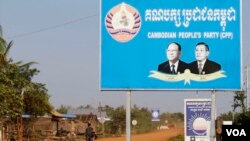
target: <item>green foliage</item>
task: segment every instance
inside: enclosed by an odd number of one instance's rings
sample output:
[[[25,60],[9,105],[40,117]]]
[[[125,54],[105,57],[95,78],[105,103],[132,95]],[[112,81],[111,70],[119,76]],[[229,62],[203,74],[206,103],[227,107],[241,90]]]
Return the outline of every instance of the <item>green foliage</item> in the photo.
[[[117,108],[116,109],[108,106],[105,106],[104,110],[105,109],[107,114],[111,119],[111,121],[106,121],[105,124],[105,133],[110,134],[114,134],[119,135],[125,133],[126,127],[126,109],[122,106],[121,106]],[[138,108],[137,106],[133,106],[135,107],[131,108],[131,120],[137,120],[137,125],[133,127],[131,124],[132,130],[136,133],[144,133],[149,131],[152,130],[151,121],[151,115],[150,111],[146,108]]]
[[[104,108],[108,116],[111,117],[111,116],[115,109],[114,108],[109,106],[110,105],[105,105]]]
[[[2,40],[4,39],[0,37],[0,52],[2,55],[5,51],[5,48],[6,44],[5,40]]]
[[[235,112],[236,113],[230,112],[221,114],[220,116],[223,120],[224,121],[233,121],[234,124],[239,124],[246,125],[250,126],[250,111],[248,111],[243,113]]]
[[[62,105],[57,109],[55,110],[59,112],[59,113],[66,114],[68,113],[68,109],[71,107],[68,106]]]
[[[6,115],[13,119],[21,114],[23,109],[20,107],[22,107],[21,96],[17,90],[17,89],[10,88],[10,87],[5,85],[1,83],[0,84],[0,92],[1,90],[0,97],[0,113],[0,117]]]
[[[152,122],[151,119],[151,111],[146,108],[141,108],[134,105],[131,109],[131,120],[135,120],[138,122],[135,126],[131,124],[132,133],[143,133],[148,132],[154,130],[160,125],[165,125],[165,121],[167,120],[169,124],[175,124],[180,123],[184,121],[184,115],[181,113],[165,113],[161,114],[161,118],[160,122]],[[105,134],[111,134],[120,135],[125,133],[126,125],[126,109],[122,106],[115,108],[106,105],[104,108],[107,114],[111,119],[111,121],[107,121],[104,123],[105,127]]]
[[[111,121],[109,121],[105,122],[105,127],[106,131],[104,132],[111,134],[120,134],[125,131],[126,127],[126,114],[125,109],[122,105],[121,107],[119,107],[113,110],[106,114],[110,114],[107,116],[111,117]]]
[[[245,98],[246,99],[245,91],[236,91],[235,93],[234,100],[234,104],[232,105],[233,107],[233,111],[237,110],[235,109],[237,108],[241,108],[241,112],[243,113],[246,112],[247,108],[246,110]]]
[[[136,134],[137,133],[143,133],[148,132],[152,130],[151,121],[151,112],[146,108],[138,108],[135,104],[131,111],[131,118],[132,120],[136,120],[137,122],[137,123],[133,128]]]
[[[221,116],[224,121],[226,120],[230,120],[234,122],[234,124],[250,125],[250,111],[248,110],[247,110],[245,101],[246,99],[245,91],[236,91],[234,97],[234,104],[232,105],[233,109],[233,112],[230,112],[222,114]],[[240,112],[236,112],[237,107],[238,108],[240,108]]]
[[[250,111],[248,111],[244,113],[240,113],[238,117],[237,115],[237,119],[235,120],[237,120],[237,124],[242,124],[243,125],[250,126]]]
[[[184,141],[184,136],[182,135],[177,135],[179,136],[172,137],[169,139],[167,140],[170,141]]]
[[[0,54],[3,54],[5,51],[6,47],[6,43],[2,36],[2,28],[0,24]]]
[[[87,104],[86,106],[82,105],[81,104],[78,108],[77,106],[77,109],[89,109],[93,108],[91,105]]]
[[[235,114],[234,113],[230,111],[231,112],[225,113],[223,113],[219,116],[225,121],[233,121],[235,116]]]
[[[161,114],[161,118],[160,116],[161,120],[161,124],[164,124],[166,120],[168,124],[176,124],[177,123],[185,121],[184,120],[184,114],[179,112],[177,113],[165,113]]]
[[[11,118],[13,118],[19,116],[23,113],[23,97],[21,94],[22,88],[26,85],[28,85],[29,81],[28,81],[23,77],[21,72],[19,70],[18,66],[8,61],[8,63],[6,62],[1,62],[0,69],[0,84],[1,94],[0,92],[1,107],[5,107],[0,109],[0,116],[8,116]]]
[[[231,112],[225,113],[227,114],[222,114],[221,116],[223,120],[231,120],[235,123],[233,124],[237,124],[250,125],[250,112],[248,109],[247,111],[246,104],[246,96],[245,91],[236,91],[234,97],[234,102],[232,106],[233,108],[233,113]],[[240,108],[240,112],[236,112],[237,107],[238,108]]]
[[[49,96],[46,89],[44,84],[36,83],[32,81],[32,78],[40,72],[35,68],[29,67],[35,62],[31,62],[24,64],[20,61],[19,62],[15,62],[7,56],[11,47],[13,44],[13,42],[7,43],[0,35],[0,93],[0,117],[7,116],[13,121],[14,121],[24,113],[34,115],[32,116],[43,115],[46,113],[50,113],[52,107],[49,102]],[[0,31],[1,33],[1,28]]]
[[[52,108],[49,102],[49,96],[47,93],[47,89],[46,89],[44,84],[37,83],[33,83],[32,82],[31,87],[24,92],[24,110],[25,114],[29,114],[35,116],[41,116],[45,114],[46,113],[50,113],[52,109]]]

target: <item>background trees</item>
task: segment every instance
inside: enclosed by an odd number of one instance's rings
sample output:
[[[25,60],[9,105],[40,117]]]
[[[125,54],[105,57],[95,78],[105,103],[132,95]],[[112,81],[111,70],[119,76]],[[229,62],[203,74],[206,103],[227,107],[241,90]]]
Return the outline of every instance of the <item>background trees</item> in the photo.
[[[247,108],[246,110],[245,98],[246,99],[245,91],[236,91],[234,97],[234,104],[231,106],[233,106],[233,110],[234,112],[237,108],[241,108],[240,109],[242,113],[246,112]]]
[[[32,78],[40,72],[35,68],[30,68],[35,62],[24,63],[21,61],[14,62],[13,59],[8,57],[8,54],[13,44],[13,41],[9,42],[9,43],[4,39],[2,35],[2,30],[0,26],[0,108],[0,117],[9,117],[13,121],[14,121],[23,114],[29,114],[33,116],[42,115],[46,113],[50,113],[52,107],[49,101],[49,96],[44,84],[39,83],[32,81]]]
[[[156,130],[159,126],[164,125],[171,124],[173,125],[182,124],[181,128],[182,126],[183,128],[184,115],[181,113],[162,113],[160,116],[160,121],[151,121],[151,111],[148,109],[144,107],[141,108],[135,105],[131,108],[131,120],[136,120],[137,122],[136,126],[131,125],[132,133],[142,133],[149,132],[153,130]],[[110,134],[115,134],[119,135],[125,133],[126,123],[126,111],[124,107],[122,106],[115,108],[109,106],[105,106],[105,107],[107,114],[111,119],[110,121],[106,121],[105,124],[105,133]],[[168,121],[168,123],[165,122]]]
[[[233,100],[234,102],[232,106],[233,110],[233,112],[224,113],[219,116],[221,116],[223,120],[229,120],[234,122],[234,124],[250,125],[250,110],[246,108],[246,102],[245,102],[247,97],[246,96],[246,92],[244,91],[235,91],[234,100]],[[236,110],[239,109],[239,111]]]

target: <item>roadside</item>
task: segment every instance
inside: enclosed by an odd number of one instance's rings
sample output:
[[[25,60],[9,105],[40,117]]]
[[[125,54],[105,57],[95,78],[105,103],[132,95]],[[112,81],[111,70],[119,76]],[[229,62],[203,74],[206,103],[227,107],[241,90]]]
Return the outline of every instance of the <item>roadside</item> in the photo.
[[[172,128],[170,129],[164,130],[152,132],[150,133],[140,134],[132,135],[131,140],[134,141],[166,141],[170,138],[178,135],[183,135],[184,133],[184,129],[182,128]],[[126,137],[124,136],[122,137],[107,138],[97,139],[99,141],[125,141],[126,139]]]

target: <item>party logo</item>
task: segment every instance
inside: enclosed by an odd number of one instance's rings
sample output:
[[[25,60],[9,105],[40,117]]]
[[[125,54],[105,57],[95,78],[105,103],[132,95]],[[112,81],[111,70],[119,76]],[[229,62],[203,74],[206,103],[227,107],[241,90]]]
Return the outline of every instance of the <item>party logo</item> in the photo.
[[[127,42],[134,38],[140,29],[141,25],[141,17],[138,11],[133,7],[125,3],[122,3],[114,7],[110,10],[106,16],[105,21],[105,23],[107,30],[112,37],[114,39],[119,42]]]

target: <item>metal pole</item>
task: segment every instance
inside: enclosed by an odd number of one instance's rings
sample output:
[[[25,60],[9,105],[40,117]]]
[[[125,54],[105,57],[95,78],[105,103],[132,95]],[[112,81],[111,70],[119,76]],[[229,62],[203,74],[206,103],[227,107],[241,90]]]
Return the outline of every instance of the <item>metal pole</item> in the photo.
[[[128,91],[126,97],[126,141],[130,141],[131,139],[131,123],[130,125],[131,121],[131,91]]]
[[[105,123],[104,118],[102,114],[103,108],[101,104],[101,102],[99,102],[99,106],[98,109],[100,116],[99,114],[101,125],[102,123],[102,133],[104,136],[104,130],[105,132],[104,127],[104,121]]]
[[[212,105],[211,110],[211,119],[210,134],[210,141],[214,141],[215,137],[215,123],[216,109],[216,97],[214,89],[213,91],[212,89],[211,94]]]

